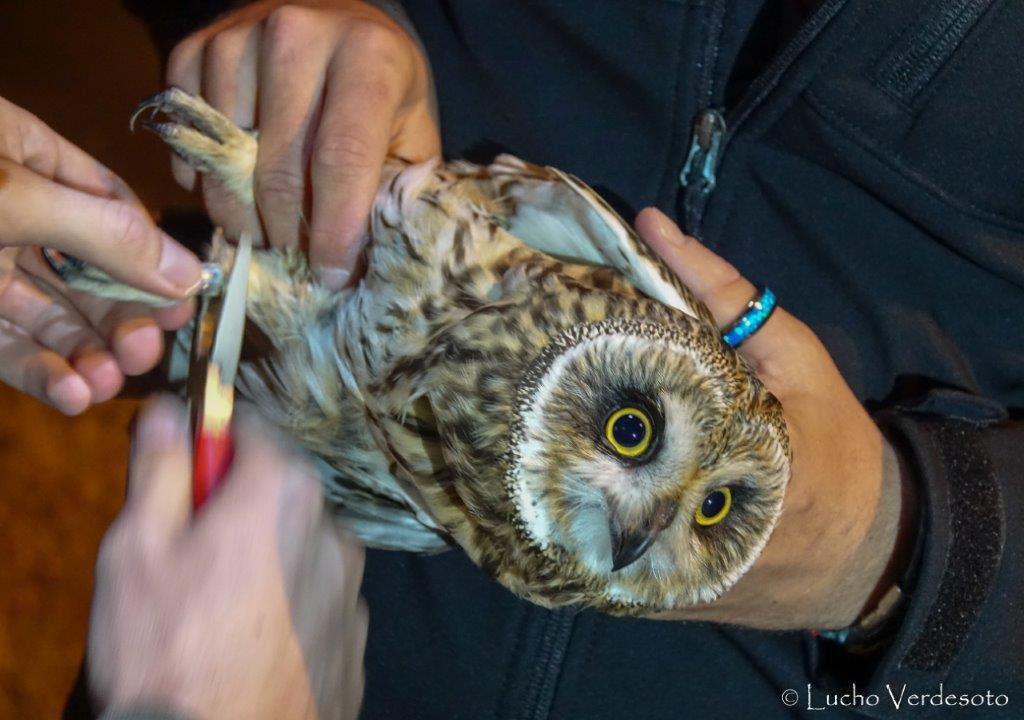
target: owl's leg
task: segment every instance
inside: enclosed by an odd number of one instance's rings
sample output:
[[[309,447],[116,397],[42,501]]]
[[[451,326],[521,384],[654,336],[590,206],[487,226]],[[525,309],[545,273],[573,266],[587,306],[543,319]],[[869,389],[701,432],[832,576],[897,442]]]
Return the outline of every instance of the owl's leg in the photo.
[[[241,129],[228,118],[197,97],[173,87],[146,100],[137,107],[132,116],[131,122],[132,128],[137,123],[163,139],[179,157],[198,171],[210,176],[240,201],[248,205],[253,204],[253,176],[257,152],[256,133]],[[169,121],[156,121],[157,116],[165,114]],[[149,113],[149,118],[139,119],[144,113]]]
[[[139,124],[157,135],[167,143],[176,154],[197,170],[211,176],[242,203],[253,204],[252,178],[256,160],[257,144],[255,133],[240,129],[229,119],[198,98],[176,88],[171,88],[144,101],[132,112],[131,125]],[[153,306],[170,305],[172,300],[137,290],[116,281],[99,269],[52,250],[44,250],[44,256],[51,267],[69,287],[97,296],[115,300],[139,302]],[[203,287],[213,289],[219,276],[217,265],[210,263],[204,267]],[[167,120],[157,121],[159,115],[165,115]]]
[[[53,271],[60,277],[69,288],[98,297],[123,302],[135,302],[154,307],[167,307],[178,304],[181,300],[174,300],[129,286],[109,276],[106,272],[75,257],[44,246],[42,250],[42,257]],[[217,257],[213,257],[210,262],[203,262],[197,295],[220,292],[224,275],[221,263]],[[218,235],[215,234],[213,243],[217,244]]]

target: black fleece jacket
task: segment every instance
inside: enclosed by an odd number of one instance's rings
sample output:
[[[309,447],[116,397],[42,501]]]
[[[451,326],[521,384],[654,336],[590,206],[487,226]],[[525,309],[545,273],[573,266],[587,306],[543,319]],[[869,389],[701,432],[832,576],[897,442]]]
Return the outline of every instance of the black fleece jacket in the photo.
[[[409,0],[405,5],[426,47],[437,79],[445,154],[487,162],[499,150],[570,171],[593,184],[629,218],[641,206],[656,204],[756,282],[770,284],[785,307],[812,327],[831,352],[844,376],[903,454],[921,488],[922,540],[910,599],[896,636],[882,655],[860,659],[807,632],[771,633],[714,625],[611,618],[591,611],[547,611],[516,599],[456,552],[426,558],[397,553],[369,552],[363,591],[372,609],[363,718],[512,719],[687,718],[1024,717],[1024,422],[1024,63],[1020,59],[1024,4],[1010,0],[828,0],[782,40],[779,3],[762,0],[528,0]],[[169,47],[173,36],[224,9],[225,3],[133,1]],[[708,108],[723,111],[726,129],[717,156],[682,178],[696,117]]]

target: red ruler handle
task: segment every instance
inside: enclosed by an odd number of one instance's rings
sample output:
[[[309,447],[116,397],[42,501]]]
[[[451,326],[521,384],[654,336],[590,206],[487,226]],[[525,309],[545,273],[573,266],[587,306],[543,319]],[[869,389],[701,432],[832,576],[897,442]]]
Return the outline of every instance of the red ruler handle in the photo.
[[[205,502],[226,474],[232,461],[234,448],[230,430],[226,427],[223,431],[214,433],[201,432],[196,435],[193,459],[193,509],[198,510]]]

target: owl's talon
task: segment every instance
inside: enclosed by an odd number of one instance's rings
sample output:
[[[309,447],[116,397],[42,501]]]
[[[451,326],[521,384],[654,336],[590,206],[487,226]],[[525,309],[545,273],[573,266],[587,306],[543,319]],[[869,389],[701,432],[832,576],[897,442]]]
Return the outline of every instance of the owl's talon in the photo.
[[[175,87],[172,87],[151,97],[139,104],[132,113],[129,127],[133,129],[138,117],[148,110],[152,111],[150,117],[150,121],[161,113],[165,113],[173,120],[182,124],[192,126],[201,133],[220,143],[225,143],[227,138],[234,134],[245,133],[228,118],[199,98],[191,95]]]
[[[236,126],[231,120],[199,98],[173,87],[144,101],[135,108],[129,121],[133,130],[136,124],[162,138],[180,158],[200,172],[210,174],[223,186],[245,204],[252,204],[252,176],[255,165],[257,147],[255,135]],[[161,114],[165,115],[170,121],[156,121]],[[151,113],[148,117],[140,119],[147,112]]]
[[[140,116],[147,111],[151,111],[149,115],[150,122],[159,113],[159,106],[151,103],[148,99],[133,110],[129,120],[129,130],[133,133],[136,129],[136,124]],[[143,126],[148,128],[147,121],[143,121]]]
[[[76,257],[48,247],[42,247],[41,252],[43,258],[52,271],[66,283],[71,284],[72,280],[85,268],[85,263]]]

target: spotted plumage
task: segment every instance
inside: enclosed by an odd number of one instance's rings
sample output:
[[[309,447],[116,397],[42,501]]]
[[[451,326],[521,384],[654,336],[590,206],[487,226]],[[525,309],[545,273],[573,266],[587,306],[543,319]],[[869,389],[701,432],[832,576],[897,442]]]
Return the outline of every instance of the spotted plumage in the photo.
[[[357,535],[373,547],[433,552],[457,545],[510,590],[545,606],[580,603],[616,613],[638,614],[712,600],[730,587],[757,558],[781,510],[789,469],[789,449],[780,407],[734,352],[723,344],[708,311],[637,239],[630,228],[585,184],[560,172],[501,155],[492,165],[389,162],[373,209],[365,275],[354,288],[335,294],[316,284],[301,254],[270,251],[255,255],[247,315],[273,348],[239,368],[238,391],[311,453],[323,471],[326,494]],[[175,121],[149,125],[183,157],[250,203],[255,140],[199,101],[172,89],[147,104]],[[218,242],[211,257],[227,265],[232,250]],[[93,275],[90,290],[118,296],[123,287],[97,288]]]

